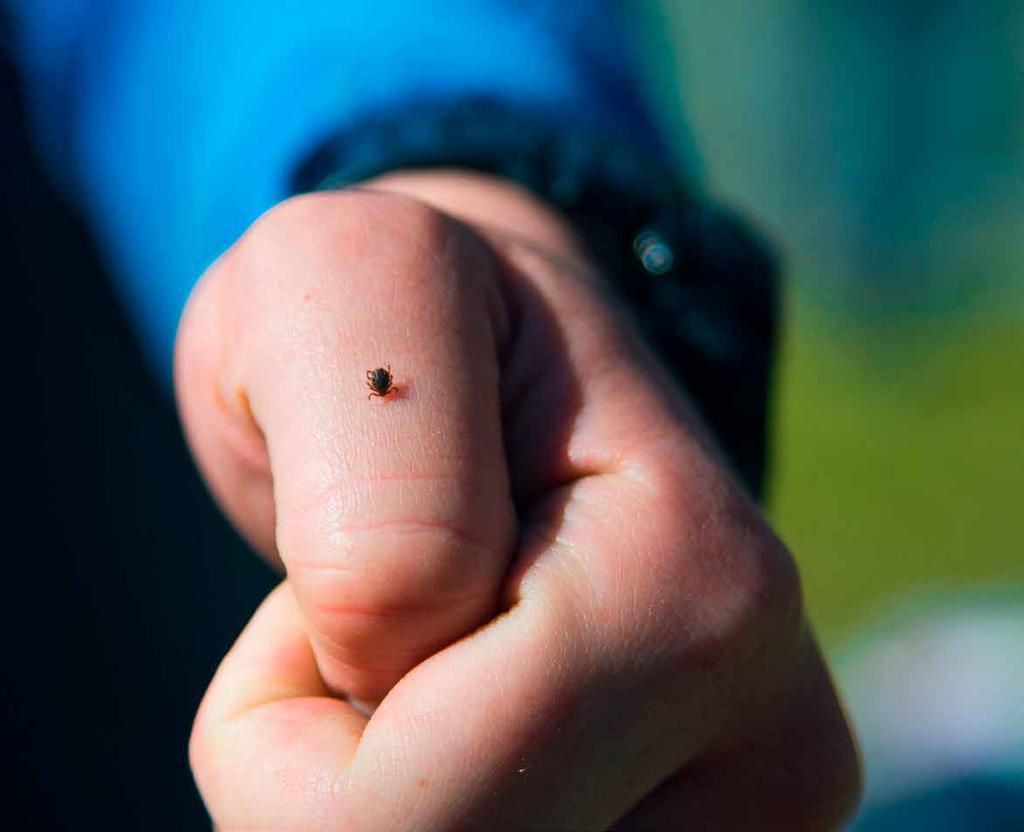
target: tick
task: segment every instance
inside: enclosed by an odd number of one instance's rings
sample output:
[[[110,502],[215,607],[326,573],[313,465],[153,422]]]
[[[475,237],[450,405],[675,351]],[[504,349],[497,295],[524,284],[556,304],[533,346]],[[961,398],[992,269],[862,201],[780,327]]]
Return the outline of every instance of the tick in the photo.
[[[370,391],[368,399],[375,397],[386,397],[395,390],[390,365],[385,368],[379,367],[375,369],[366,371],[366,382]]]

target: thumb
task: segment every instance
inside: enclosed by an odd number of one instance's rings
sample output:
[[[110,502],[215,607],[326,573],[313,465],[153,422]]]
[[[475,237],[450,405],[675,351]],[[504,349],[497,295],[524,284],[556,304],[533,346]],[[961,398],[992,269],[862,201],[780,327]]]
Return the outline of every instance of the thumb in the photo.
[[[357,191],[301,197],[282,204],[265,216],[207,273],[190,300],[179,331],[175,382],[186,432],[203,473],[221,504],[259,549],[282,560],[305,620],[323,678],[332,691],[375,702],[413,665],[492,617],[517,534],[501,435],[498,354],[508,326],[489,249],[464,226],[412,199],[388,194]],[[390,366],[394,386],[383,396],[372,396],[366,371]]]

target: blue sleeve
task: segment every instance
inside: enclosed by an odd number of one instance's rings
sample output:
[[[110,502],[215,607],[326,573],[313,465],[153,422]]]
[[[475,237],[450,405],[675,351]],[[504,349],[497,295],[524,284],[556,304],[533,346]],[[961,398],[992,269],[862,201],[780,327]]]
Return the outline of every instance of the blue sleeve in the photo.
[[[326,135],[374,114],[397,111],[419,101],[483,95],[543,114],[554,124],[618,135],[656,155],[665,154],[636,77],[615,0],[569,3],[559,0],[357,0],[294,5],[276,0],[19,0],[12,5],[17,46],[41,152],[58,180],[87,211],[149,356],[165,376],[169,370],[177,320],[194,280],[261,212],[288,195],[293,171]]]

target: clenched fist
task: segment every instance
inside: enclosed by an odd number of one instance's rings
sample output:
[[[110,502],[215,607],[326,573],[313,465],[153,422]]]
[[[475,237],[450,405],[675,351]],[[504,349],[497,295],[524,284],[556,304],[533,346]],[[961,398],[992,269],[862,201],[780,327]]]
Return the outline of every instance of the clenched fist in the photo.
[[[355,190],[290,199],[261,218],[208,272],[193,293],[178,336],[177,385],[182,415],[197,460],[214,494],[253,545],[287,572],[223,661],[197,716],[190,750],[195,776],[218,829],[440,832],[444,830],[823,830],[835,828],[854,806],[860,779],[853,741],[805,618],[793,561],[729,472],[681,393],[614,309],[601,278],[559,216],[502,180],[450,171],[396,174]],[[368,396],[367,370],[391,367],[387,396]]]

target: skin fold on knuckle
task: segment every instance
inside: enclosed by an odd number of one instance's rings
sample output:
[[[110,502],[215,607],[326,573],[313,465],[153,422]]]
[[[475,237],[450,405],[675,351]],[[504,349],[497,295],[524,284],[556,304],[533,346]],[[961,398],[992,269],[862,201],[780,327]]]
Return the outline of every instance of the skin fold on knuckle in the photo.
[[[695,492],[692,479],[678,476],[679,466],[670,464],[644,478],[646,519],[658,532],[649,536],[635,573],[622,581],[647,594],[633,603],[620,605],[618,627],[629,647],[622,659],[634,679],[642,680],[635,703],[662,728],[651,734],[654,749],[670,741],[679,752],[673,763],[686,772],[694,761],[735,758],[756,769],[750,780],[751,809],[762,818],[774,818],[765,828],[823,830],[836,828],[854,809],[861,786],[855,746],[824,664],[814,644],[804,616],[799,578],[792,558],[750,501],[727,481],[701,478],[702,488]],[[665,728],[694,713],[702,713],[703,734],[674,733]]]
[[[495,590],[511,554],[513,517],[497,517],[498,511],[488,512],[489,525],[480,524],[480,494],[449,486],[424,490],[418,482],[402,488],[395,500],[382,504],[375,500],[373,486],[350,486],[340,479],[309,503],[301,506],[293,504],[278,519],[277,544],[295,581],[311,584],[321,595],[316,601],[325,606],[350,607],[383,616],[455,604]]]
[[[671,472],[652,479],[658,484],[663,530],[679,544],[662,549],[651,563],[667,611],[674,611],[648,632],[651,644],[676,643],[680,649],[664,651],[658,671],[664,696],[681,701],[694,696],[694,669],[708,682],[717,726],[708,738],[710,752],[736,758],[756,770],[751,778],[763,818],[777,818],[764,828],[823,830],[836,828],[856,804],[861,786],[856,747],[825,665],[806,621],[799,576],[794,560],[749,499],[728,478],[700,477],[701,493],[695,493],[691,480]]]
[[[330,686],[361,698],[379,698],[397,679],[423,659],[475,628],[496,613],[501,578],[508,556],[498,542],[464,529],[464,510],[449,506],[450,514],[356,520],[330,497],[301,512],[282,513],[278,525],[278,548],[288,568],[289,577],[305,613],[321,667]]]
[[[627,625],[633,629],[637,655],[649,657],[648,670],[666,680],[690,678],[694,672],[721,676],[746,672],[770,655],[790,653],[805,629],[799,576],[792,557],[772,532],[752,502],[715,460],[702,454],[692,443],[670,439],[659,443],[652,453],[644,453],[625,473],[639,490],[645,540],[642,559],[633,566],[627,565],[627,580],[642,591],[645,601],[624,609],[634,617]]]

